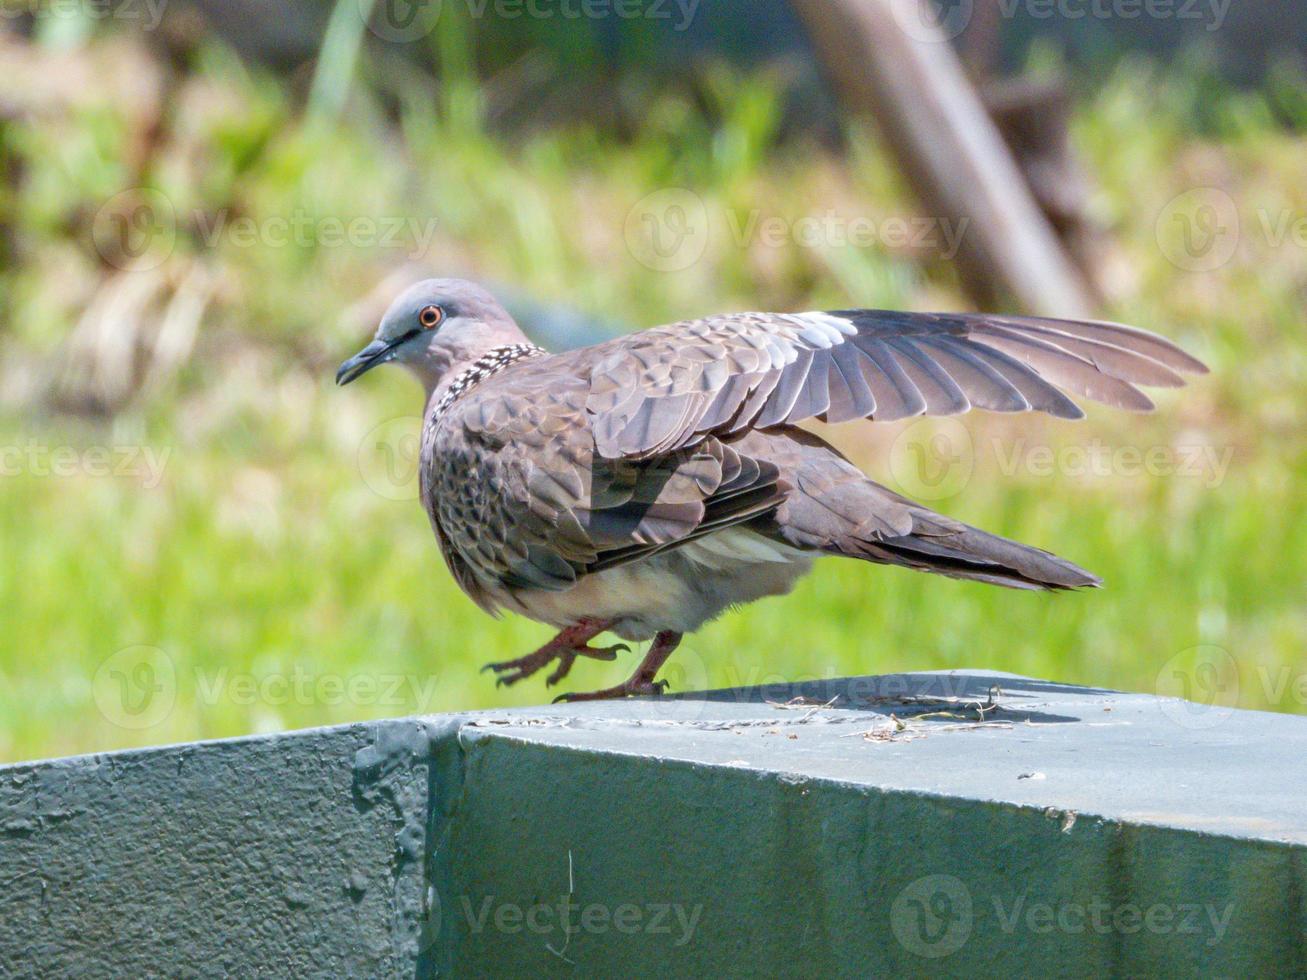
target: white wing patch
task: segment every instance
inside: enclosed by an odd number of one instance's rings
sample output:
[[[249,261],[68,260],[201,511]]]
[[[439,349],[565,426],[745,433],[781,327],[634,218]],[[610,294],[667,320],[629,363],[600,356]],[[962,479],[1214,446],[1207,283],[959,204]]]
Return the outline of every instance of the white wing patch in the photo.
[[[856,335],[856,326],[849,321],[823,312],[809,312],[793,315],[793,319],[799,323],[802,328],[798,335],[804,342],[815,348],[824,350],[843,342],[844,338]]]

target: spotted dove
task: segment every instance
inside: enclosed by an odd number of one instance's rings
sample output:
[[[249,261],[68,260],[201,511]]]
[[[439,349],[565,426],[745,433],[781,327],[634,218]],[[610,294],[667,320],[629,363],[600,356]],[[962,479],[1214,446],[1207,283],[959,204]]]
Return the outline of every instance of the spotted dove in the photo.
[[[420,459],[420,495],[446,563],[461,588],[487,613],[511,610],[560,630],[552,641],[526,657],[487,666],[509,685],[552,665],[551,686],[567,675],[578,655],[611,661],[624,646],[590,646],[601,632],[653,644],[633,675],[618,687],[562,697],[571,700],[658,693],[666,687],[655,675],[682,638],[730,607],[789,591],[818,556],[842,556],[1022,589],[1060,590],[1099,585],[1098,578],[1064,559],[942,516],[873,482],[820,437],[797,427],[803,421],[895,420],[918,415],[953,415],[975,407],[1000,412],[1039,410],[1067,420],[1084,414],[1063,390],[1109,405],[1147,411],[1153,404],[1135,385],[1180,387],[1180,372],[1204,373],[1204,365],[1158,335],[1113,323],[973,314],[912,313],[862,309],[800,313],[738,313],[670,324],[558,355],[533,346],[494,297],[470,282],[438,278],[414,284],[392,303],[370,344],[340,367],[336,381],[346,384],[379,364],[395,360],[411,369],[427,390]]]

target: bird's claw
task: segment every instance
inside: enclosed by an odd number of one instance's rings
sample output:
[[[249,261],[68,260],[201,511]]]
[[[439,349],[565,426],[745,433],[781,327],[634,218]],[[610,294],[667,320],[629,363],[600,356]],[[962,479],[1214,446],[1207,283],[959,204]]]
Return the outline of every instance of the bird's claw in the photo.
[[[619,653],[630,651],[630,647],[622,642],[608,647],[591,647],[584,644],[572,647],[549,645],[529,655],[510,661],[488,663],[481,668],[481,672],[493,671],[497,674],[495,686],[510,686],[531,676],[556,659],[559,664],[545,682],[551,687],[566,677],[578,656],[604,661],[614,661]]]
[[[620,643],[611,646],[599,648],[585,646],[562,651],[557,658],[559,662],[557,667],[546,680],[546,685],[552,687],[567,676],[579,655],[602,661],[611,661],[615,660],[619,652],[629,652],[629,646]]]
[[[496,677],[495,681],[496,687],[508,687],[530,676],[534,671],[518,670],[511,674],[502,674]]]
[[[552,660],[557,654],[545,654],[545,651],[538,651],[530,655],[510,661],[487,663],[481,668],[481,672],[493,671],[497,674],[495,687],[510,686],[534,674]]]
[[[567,703],[596,700],[621,699],[629,697],[648,696],[655,697],[663,695],[669,688],[669,682],[662,680],[642,680],[634,678],[614,687],[592,692],[563,693],[554,698],[552,703]]]

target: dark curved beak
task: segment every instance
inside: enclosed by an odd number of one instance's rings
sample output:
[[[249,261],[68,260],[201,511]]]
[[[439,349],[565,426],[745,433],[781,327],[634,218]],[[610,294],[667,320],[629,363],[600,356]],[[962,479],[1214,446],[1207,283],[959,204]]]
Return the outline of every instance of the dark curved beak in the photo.
[[[403,338],[399,341],[389,342],[378,340],[373,341],[355,355],[340,365],[336,377],[336,384],[341,385],[348,384],[374,367],[386,362],[394,356],[394,351]]]

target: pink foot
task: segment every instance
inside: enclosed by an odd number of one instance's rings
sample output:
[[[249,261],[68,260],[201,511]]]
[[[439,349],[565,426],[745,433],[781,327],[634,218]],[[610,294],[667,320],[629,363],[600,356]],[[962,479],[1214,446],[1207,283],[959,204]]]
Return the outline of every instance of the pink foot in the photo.
[[[659,632],[644,659],[631,677],[620,685],[592,692],[562,694],[554,699],[554,703],[626,698],[633,696],[655,696],[664,693],[668,687],[668,682],[655,680],[658,672],[681,641],[682,635],[672,631]]]
[[[495,672],[497,685],[510,686],[533,675],[556,660],[558,665],[545,681],[551,687],[567,676],[579,656],[605,661],[614,661],[619,652],[630,651],[624,644],[596,648],[588,645],[588,641],[612,624],[605,621],[584,620],[576,625],[563,630],[553,639],[532,653],[513,660],[487,664],[481,669]]]

